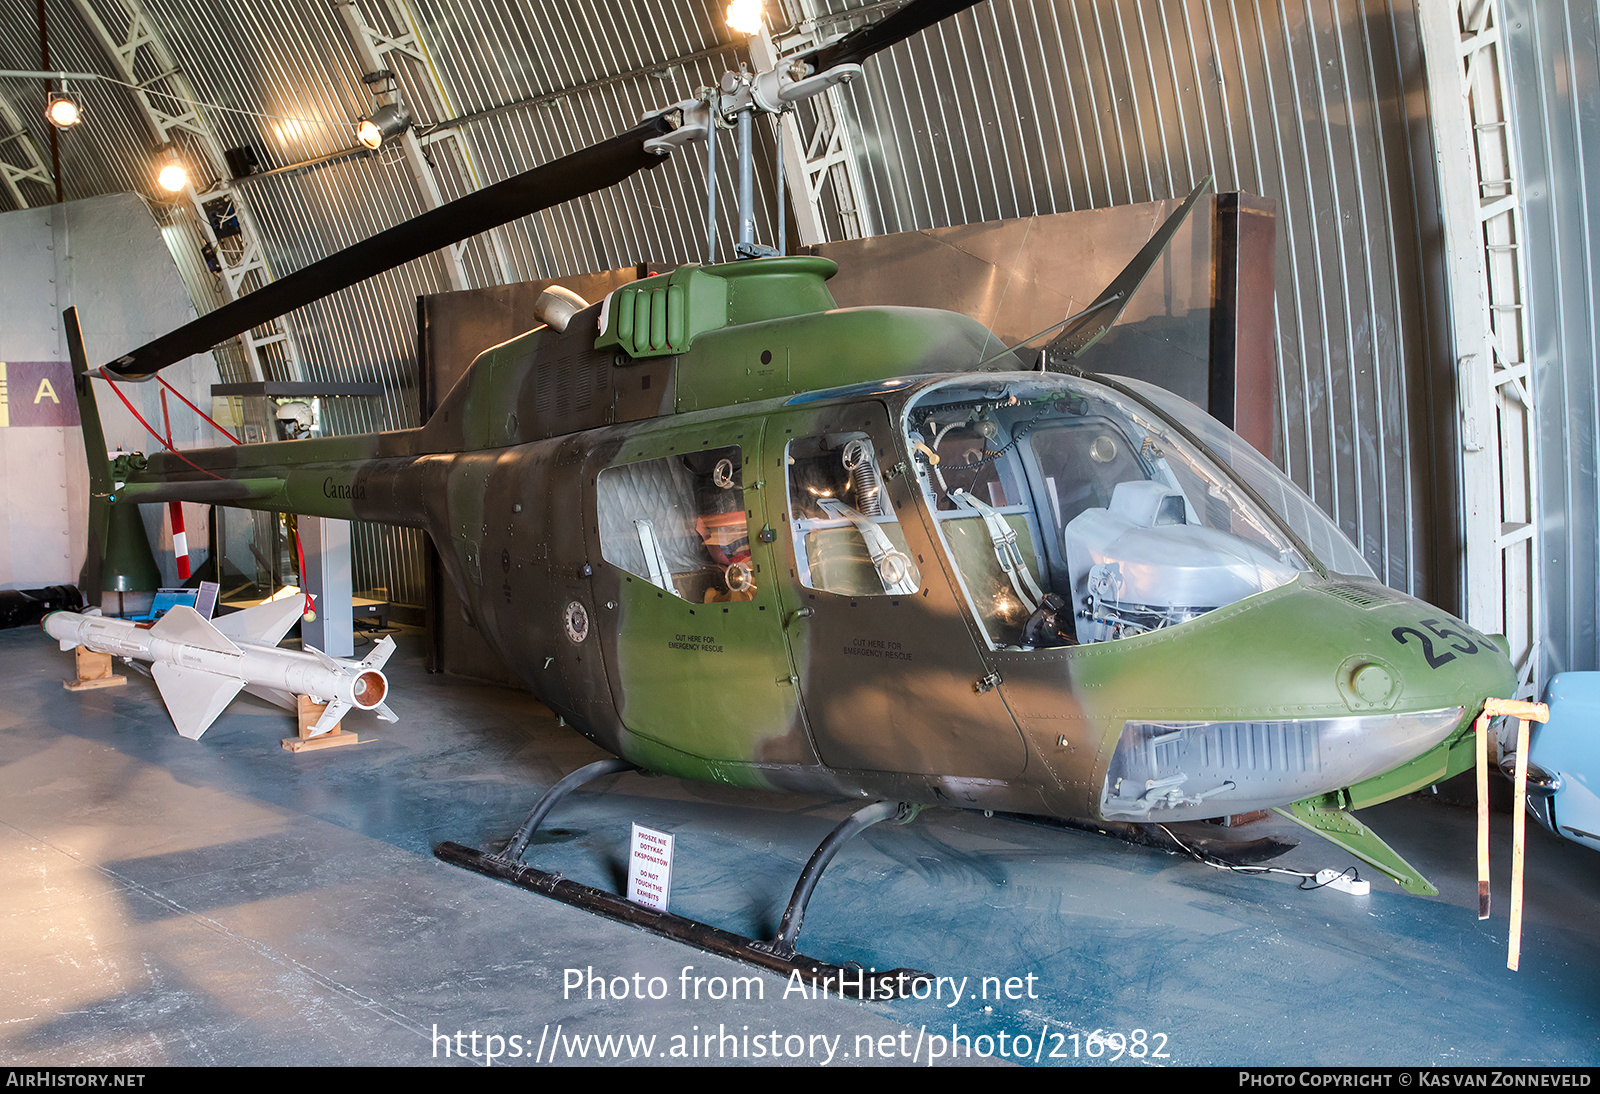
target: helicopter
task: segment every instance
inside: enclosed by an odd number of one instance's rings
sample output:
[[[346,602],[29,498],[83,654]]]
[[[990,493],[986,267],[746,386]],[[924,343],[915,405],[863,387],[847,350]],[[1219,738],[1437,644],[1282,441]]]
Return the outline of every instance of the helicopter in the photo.
[[[797,940],[816,881],[842,844],[865,827],[937,807],[1131,825],[1203,820],[1274,807],[1418,893],[1433,887],[1351,812],[1420,789],[1473,766],[1472,724],[1487,698],[1513,687],[1507,643],[1381,584],[1339,527],[1265,457],[1192,404],[1149,383],[1081,373],[1071,361],[1107,329],[1200,193],[1198,188],[1093,305],[1051,329],[1039,364],[963,314],[907,307],[838,308],[826,284],[838,267],[821,256],[776,255],[685,267],[621,287],[596,303],[552,289],[536,309],[543,325],[484,352],[420,428],[102,460],[92,375],[137,379],[321,296],[486,229],[645,171],[728,116],[776,110],[858,73],[862,59],[970,5],[974,0],[917,0],[881,21],[653,115],[626,133],[485,188],[276,281],[91,371],[74,312],[66,323],[91,466],[91,549],[81,585],[95,590],[110,506],[177,499],[425,529],[482,636],[548,707],[614,757],[573,772],[547,792],[503,852],[440,844],[439,858],[783,974],[796,972],[878,998],[904,990],[909,970],[864,974],[801,955]],[[746,939],[549,874],[521,861],[535,830],[566,793],[601,775],[628,769],[742,787],[837,796],[864,802],[811,856],[773,940]]]

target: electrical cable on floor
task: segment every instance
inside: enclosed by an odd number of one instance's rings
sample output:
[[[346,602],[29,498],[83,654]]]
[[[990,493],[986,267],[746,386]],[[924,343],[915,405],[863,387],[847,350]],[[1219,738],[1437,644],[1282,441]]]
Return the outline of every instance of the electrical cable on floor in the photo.
[[[1313,891],[1332,884],[1342,878],[1354,882],[1360,880],[1358,870],[1352,866],[1318,883],[1317,874],[1277,867],[1232,864],[1209,856],[1185,844],[1163,824],[1157,824],[1159,828],[1186,854],[1196,861],[1216,869],[1245,873],[1262,873],[1286,875],[1301,878],[1298,888],[1303,891]]]

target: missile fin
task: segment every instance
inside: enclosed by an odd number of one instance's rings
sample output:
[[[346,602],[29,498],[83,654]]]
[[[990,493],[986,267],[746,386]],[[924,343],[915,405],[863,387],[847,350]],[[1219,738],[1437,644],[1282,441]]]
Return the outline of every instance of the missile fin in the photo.
[[[304,601],[300,594],[274,599],[245,610],[220,617],[213,624],[221,633],[231,638],[273,646],[277,646],[302,615]]]
[[[330,671],[347,676],[350,666],[336,659],[314,646],[302,642],[302,649],[315,656],[321,666]]]
[[[228,705],[244,685],[242,680],[192,668],[181,668],[165,662],[153,662],[151,672],[179,734],[196,741]]]
[[[352,708],[350,704],[335,698],[328,703],[322,715],[312,728],[309,735],[315,737],[331,731]]]
[[[362,662],[361,667],[366,670],[381,669],[393,653],[396,647],[392,636],[384,636]]]
[[[380,703],[374,708],[372,708],[374,712],[381,721],[393,723],[398,721],[398,716],[388,707],[386,703]]]
[[[179,642],[212,651],[242,657],[242,651],[225,635],[190,607],[181,605],[170,609],[151,629],[151,636]]]

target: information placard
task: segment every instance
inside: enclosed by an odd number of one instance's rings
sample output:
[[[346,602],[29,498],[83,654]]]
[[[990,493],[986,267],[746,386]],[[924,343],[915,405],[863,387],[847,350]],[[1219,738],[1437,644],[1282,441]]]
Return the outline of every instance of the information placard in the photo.
[[[632,827],[631,850],[629,864],[627,897],[631,902],[662,912],[667,911],[670,893],[674,836],[643,827],[635,823]]]

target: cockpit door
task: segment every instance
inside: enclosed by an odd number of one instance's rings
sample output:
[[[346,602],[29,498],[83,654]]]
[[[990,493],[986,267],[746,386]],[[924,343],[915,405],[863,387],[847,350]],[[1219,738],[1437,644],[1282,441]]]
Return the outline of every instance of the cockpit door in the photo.
[[[999,695],[985,680],[989,675],[937,554],[916,511],[915,481],[882,402],[873,401],[798,408],[768,418],[760,461],[765,522],[759,536],[773,540],[784,628],[813,740],[824,763],[837,769],[976,779],[1010,779],[1023,772],[1027,748]]]

